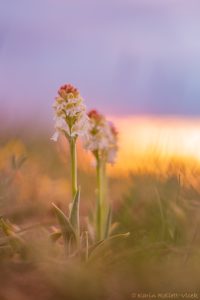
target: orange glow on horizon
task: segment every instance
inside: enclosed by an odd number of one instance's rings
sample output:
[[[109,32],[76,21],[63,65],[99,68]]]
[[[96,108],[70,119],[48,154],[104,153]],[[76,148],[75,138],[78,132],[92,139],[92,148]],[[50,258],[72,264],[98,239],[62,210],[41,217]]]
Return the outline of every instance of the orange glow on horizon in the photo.
[[[119,133],[119,152],[116,165],[110,168],[110,172],[113,174],[120,172],[122,173],[137,170],[147,170],[156,172],[156,168],[159,170],[164,170],[171,161],[185,163],[189,163],[193,162],[200,164],[200,119],[194,119],[162,117],[109,117],[117,126]]]
[[[169,169],[173,171],[185,170],[184,172],[191,173],[194,169],[200,171],[200,119],[167,117],[141,117],[137,116],[123,117],[119,117],[109,116],[108,119],[114,123],[119,133],[119,149],[116,162],[114,165],[109,165],[108,170],[112,176],[126,176],[131,172],[135,172],[163,174],[167,174]],[[87,151],[83,150],[82,145],[78,144],[78,167],[86,172],[94,170],[95,164],[92,154]],[[67,141],[63,139],[63,145],[62,149],[66,149]],[[66,158],[66,152],[63,156],[63,162]]]

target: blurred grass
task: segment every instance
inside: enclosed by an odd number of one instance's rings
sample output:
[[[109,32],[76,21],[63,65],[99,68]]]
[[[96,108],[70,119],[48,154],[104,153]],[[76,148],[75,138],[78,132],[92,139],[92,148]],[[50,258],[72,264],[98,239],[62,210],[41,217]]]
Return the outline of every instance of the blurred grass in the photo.
[[[49,228],[55,227],[56,221],[51,208],[51,201],[66,210],[71,199],[69,176],[69,156],[63,141],[59,144],[54,144],[45,136],[33,139],[25,138],[15,139],[6,137],[1,139],[0,152],[0,214],[14,224],[28,246],[28,254],[22,259],[0,247],[0,280],[1,284],[0,299],[4,300],[17,299],[48,299],[131,299],[132,292],[200,292],[200,237],[199,233],[200,199],[200,166],[196,163],[171,159],[163,172],[160,158],[151,161],[154,166],[136,170],[129,174],[110,172],[108,197],[114,209],[114,221],[118,223],[118,231],[132,233],[128,239],[112,245],[112,249],[107,249],[92,263],[85,264],[72,260],[65,260],[62,253],[62,245],[52,245],[49,240]],[[81,187],[81,221],[82,227],[86,227],[88,210],[91,215],[94,209],[95,191],[94,169],[90,161],[90,157],[79,149],[79,183]],[[25,156],[26,160],[19,166]],[[4,233],[0,233],[2,239]]]

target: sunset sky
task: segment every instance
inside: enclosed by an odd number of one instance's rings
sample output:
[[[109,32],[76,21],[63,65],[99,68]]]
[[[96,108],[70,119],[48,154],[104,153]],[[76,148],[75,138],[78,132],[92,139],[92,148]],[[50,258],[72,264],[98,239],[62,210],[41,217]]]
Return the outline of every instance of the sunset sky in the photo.
[[[166,117],[143,117],[139,116],[129,117],[117,117],[111,119],[116,125],[119,130],[119,150],[116,167],[111,167],[111,171],[115,174],[125,172],[127,175],[127,170],[141,170],[157,172],[161,171],[165,173],[169,165],[170,164],[175,165],[179,164],[179,169],[181,165],[186,165],[186,169],[191,168],[195,169],[200,167],[200,120],[188,118]]]
[[[4,121],[13,123],[37,118],[37,122],[52,124],[52,111],[51,106],[57,90],[60,85],[66,82],[71,82],[79,88],[89,108],[97,107],[101,111],[110,115],[163,115],[196,116],[200,115],[200,2],[193,0],[105,0],[98,1],[89,0],[0,0],[0,114]]]

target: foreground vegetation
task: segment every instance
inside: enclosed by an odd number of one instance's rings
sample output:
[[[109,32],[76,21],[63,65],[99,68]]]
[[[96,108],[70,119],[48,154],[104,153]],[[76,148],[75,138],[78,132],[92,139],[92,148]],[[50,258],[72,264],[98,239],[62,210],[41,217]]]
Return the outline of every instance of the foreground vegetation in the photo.
[[[56,242],[49,237],[59,229],[51,203],[53,202],[67,213],[67,206],[71,200],[70,183],[66,179],[70,171],[69,160],[69,154],[62,145],[52,145],[47,136],[33,140],[23,139],[23,141],[3,138],[0,150],[1,184],[0,189],[1,213],[12,234],[8,244],[3,230],[1,230],[0,262],[1,266],[0,280],[1,282],[0,299],[55,299],[132,299],[132,293],[138,292],[147,293],[168,292],[172,293],[187,292],[199,292],[199,283],[200,273],[199,262],[200,258],[199,219],[200,201],[199,180],[200,170],[197,164],[192,169],[184,162],[180,165],[170,164],[166,173],[152,173],[141,170],[125,176],[118,174],[109,177],[109,200],[113,207],[113,233],[131,232],[129,238],[116,241],[99,249],[89,261],[74,258],[66,259],[63,250],[63,243],[62,238]],[[84,165],[79,164],[79,181],[82,186],[81,215],[81,228],[86,229],[88,222],[88,214],[95,210],[94,195],[95,186],[94,171],[84,153],[79,155],[80,161],[84,156]]]

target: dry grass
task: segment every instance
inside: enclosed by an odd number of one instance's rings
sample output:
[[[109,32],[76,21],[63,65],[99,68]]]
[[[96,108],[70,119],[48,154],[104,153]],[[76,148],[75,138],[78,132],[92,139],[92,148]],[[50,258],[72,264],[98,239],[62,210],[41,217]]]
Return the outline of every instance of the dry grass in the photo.
[[[200,167],[193,161],[171,159],[165,167],[165,173],[161,166],[162,160],[155,156],[151,162],[151,166],[140,168],[129,174],[122,174],[112,171],[109,178],[109,200],[112,204],[114,209],[114,220],[118,223],[118,231],[131,233],[129,238],[104,250],[91,262],[86,264],[74,259],[66,260],[63,254],[62,243],[52,244],[49,239],[49,233],[57,224],[55,217],[51,209],[51,201],[55,203],[67,211],[70,199],[69,172],[69,159],[61,145],[55,147],[46,137],[38,138],[34,141],[27,139],[14,140],[11,138],[3,141],[0,150],[0,202],[1,214],[16,226],[16,232],[20,231],[26,243],[26,252],[21,256],[1,247],[0,262],[1,267],[0,278],[1,285],[0,294],[0,299],[7,300],[41,299],[45,300],[58,299],[92,299],[131,299],[132,292],[177,292],[200,292],[200,269],[199,265],[200,257],[200,237],[199,233],[200,199]],[[86,215],[89,210],[92,214],[94,207],[95,187],[94,170],[90,163],[90,158],[85,154],[79,154],[79,182],[82,187],[81,210],[81,224],[83,228],[87,223]],[[20,160],[25,155],[28,159],[20,166]],[[2,242],[4,237],[1,231],[0,235]]]

